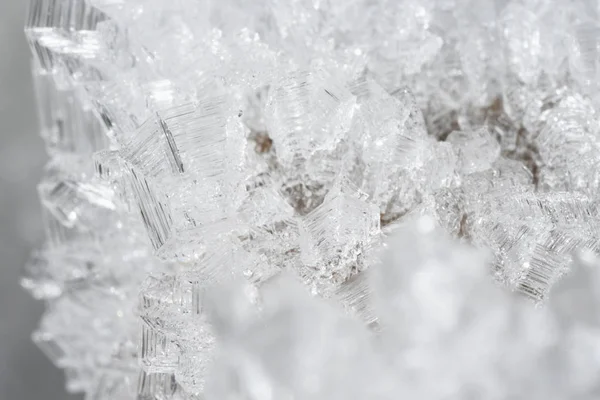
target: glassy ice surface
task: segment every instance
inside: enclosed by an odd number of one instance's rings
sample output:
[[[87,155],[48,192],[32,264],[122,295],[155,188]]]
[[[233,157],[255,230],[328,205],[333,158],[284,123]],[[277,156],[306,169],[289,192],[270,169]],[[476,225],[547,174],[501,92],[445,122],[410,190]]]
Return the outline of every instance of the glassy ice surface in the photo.
[[[571,294],[559,291],[553,304],[554,286],[584,274],[591,288],[596,276],[594,256],[600,249],[598,202],[600,150],[598,116],[598,6],[589,2],[527,1],[272,1],[255,3],[145,0],[31,0],[25,31],[32,50],[42,136],[52,157],[39,188],[48,240],[33,256],[22,285],[49,305],[33,339],[67,375],[67,388],[97,400],[138,398],[146,400],[331,398],[504,399],[595,399],[598,394],[594,378],[597,335],[592,317],[567,318]],[[575,300],[596,304],[593,287]]]

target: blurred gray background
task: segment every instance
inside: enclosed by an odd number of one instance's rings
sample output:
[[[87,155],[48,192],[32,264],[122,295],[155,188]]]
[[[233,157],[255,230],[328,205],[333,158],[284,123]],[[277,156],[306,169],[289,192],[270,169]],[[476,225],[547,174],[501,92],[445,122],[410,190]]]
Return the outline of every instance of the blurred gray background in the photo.
[[[43,242],[40,208],[37,200],[36,189],[46,158],[42,142],[37,133],[37,122],[29,68],[29,50],[23,35],[23,22],[27,0],[0,0],[0,400],[73,400],[81,397],[67,394],[64,389],[64,380],[62,372],[54,367],[41,351],[31,342],[30,335],[35,328],[43,310],[43,304],[32,299],[19,285],[22,268],[31,250]]]

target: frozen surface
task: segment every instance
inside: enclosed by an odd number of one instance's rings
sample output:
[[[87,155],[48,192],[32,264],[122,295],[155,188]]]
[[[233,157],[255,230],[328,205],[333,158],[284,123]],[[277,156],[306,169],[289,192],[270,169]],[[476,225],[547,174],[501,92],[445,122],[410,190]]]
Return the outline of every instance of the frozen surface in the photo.
[[[31,0],[24,29],[32,51],[41,132],[51,159],[38,186],[47,241],[33,256],[21,283],[48,306],[33,339],[67,375],[67,388],[95,400],[136,398],[146,400],[331,398],[508,399],[521,395],[533,399],[596,398],[598,386],[590,377],[597,363],[585,354],[597,345],[595,322],[584,318],[563,328],[564,309],[553,308],[552,294],[565,275],[590,274],[586,300],[595,302],[596,253],[600,250],[598,194],[600,186],[598,5],[581,0],[559,5],[558,1],[316,1],[216,2],[145,0]],[[558,291],[562,308],[572,294]]]

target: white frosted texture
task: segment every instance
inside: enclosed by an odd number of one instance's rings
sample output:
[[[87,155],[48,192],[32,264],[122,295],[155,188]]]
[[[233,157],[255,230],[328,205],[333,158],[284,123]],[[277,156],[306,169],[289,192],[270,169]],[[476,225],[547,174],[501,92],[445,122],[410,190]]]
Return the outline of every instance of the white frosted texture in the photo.
[[[65,374],[68,391],[85,393],[86,400],[257,400],[312,399],[533,400],[598,399],[599,348],[600,222],[600,6],[592,1],[528,0],[483,1],[469,0],[271,0],[267,1],[129,0],[31,0],[24,28],[31,50],[40,132],[51,158],[38,188],[47,241],[33,253],[21,285],[48,306],[32,339]]]

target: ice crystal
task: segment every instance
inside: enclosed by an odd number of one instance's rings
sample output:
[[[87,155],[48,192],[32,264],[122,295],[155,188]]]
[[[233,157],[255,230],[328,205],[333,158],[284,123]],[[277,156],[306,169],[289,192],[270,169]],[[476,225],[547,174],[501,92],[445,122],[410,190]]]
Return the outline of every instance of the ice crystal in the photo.
[[[460,0],[292,1],[31,0],[25,30],[32,52],[41,133],[51,158],[39,190],[48,240],[31,258],[22,285],[49,305],[33,338],[58,367],[65,369],[69,391],[84,391],[90,400],[294,399],[298,398],[537,399],[597,399],[598,322],[591,311],[597,305],[598,263],[593,256],[600,252],[600,146],[599,135],[600,8],[592,1],[524,0],[490,1]]]

